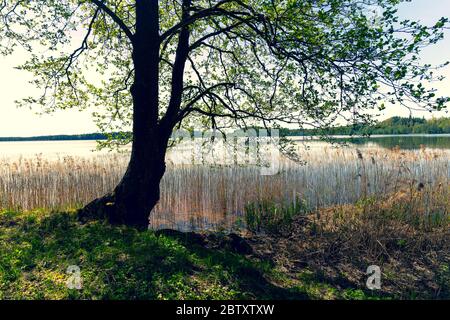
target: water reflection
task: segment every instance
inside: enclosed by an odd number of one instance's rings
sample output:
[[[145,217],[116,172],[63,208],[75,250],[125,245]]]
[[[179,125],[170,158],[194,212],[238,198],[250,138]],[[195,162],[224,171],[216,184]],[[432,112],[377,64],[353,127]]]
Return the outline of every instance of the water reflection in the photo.
[[[399,147],[400,149],[411,150],[418,150],[423,148],[436,149],[450,149],[450,134],[441,134],[439,135],[374,135],[370,137],[359,137],[337,136],[332,137],[332,141],[339,143],[345,143],[351,146],[366,147],[379,147],[389,149]],[[312,138],[291,138],[295,141],[303,141],[314,144],[318,139]]]

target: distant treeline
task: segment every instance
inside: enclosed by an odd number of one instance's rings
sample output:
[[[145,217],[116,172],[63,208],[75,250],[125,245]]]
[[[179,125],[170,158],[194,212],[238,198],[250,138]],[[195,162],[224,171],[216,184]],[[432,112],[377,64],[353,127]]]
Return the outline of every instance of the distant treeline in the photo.
[[[360,135],[393,134],[441,134],[450,133],[450,118],[439,118],[427,120],[423,118],[413,118],[393,117],[372,126],[363,125],[359,124],[344,126],[330,128],[326,130],[326,133],[332,135]],[[280,135],[292,136],[317,135],[323,133],[322,131],[311,129],[302,130],[290,129],[280,129]]]
[[[19,141],[50,141],[73,140],[103,140],[107,138],[106,135],[98,133],[94,133],[90,134],[67,135],[38,136],[34,137],[0,137],[0,142],[4,142],[6,141],[10,142]]]
[[[450,134],[450,118],[439,118],[427,120],[423,118],[415,118],[392,117],[373,126],[363,125],[359,124],[335,127],[327,129],[326,133],[332,135],[365,135],[388,134]],[[38,136],[32,137],[0,137],[0,142],[11,141],[51,141],[74,140],[107,140],[107,134],[95,133],[90,134],[64,135]],[[322,134],[325,132],[314,129],[292,129],[282,128],[279,135],[286,136],[309,136]],[[113,133],[111,137],[114,138],[114,134],[118,137],[123,137],[124,133]]]

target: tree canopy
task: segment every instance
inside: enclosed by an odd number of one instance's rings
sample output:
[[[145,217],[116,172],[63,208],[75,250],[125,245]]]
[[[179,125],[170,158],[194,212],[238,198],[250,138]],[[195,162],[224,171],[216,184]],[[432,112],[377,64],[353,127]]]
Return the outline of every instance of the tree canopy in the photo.
[[[396,10],[399,0],[298,0],[161,0],[159,4],[159,93],[158,120],[189,127],[202,126],[217,128],[292,124],[296,127],[326,127],[336,122],[371,121],[371,110],[381,110],[391,103],[399,103],[408,107],[441,110],[450,99],[436,96],[435,90],[427,87],[427,81],[435,80],[435,67],[421,63],[420,53],[423,48],[441,39],[448,20],[444,17],[431,26],[424,26],[414,21],[398,19]],[[18,1],[2,0],[0,8],[0,40],[2,53],[10,55],[18,44],[29,51],[31,58],[20,67],[34,74],[33,84],[42,89],[42,96],[25,98],[21,103],[43,106],[45,110],[94,107],[97,122],[104,133],[130,128],[132,120],[132,101],[130,93],[135,70],[132,59],[133,45],[137,36],[136,3],[146,1],[118,0],[33,0]]]

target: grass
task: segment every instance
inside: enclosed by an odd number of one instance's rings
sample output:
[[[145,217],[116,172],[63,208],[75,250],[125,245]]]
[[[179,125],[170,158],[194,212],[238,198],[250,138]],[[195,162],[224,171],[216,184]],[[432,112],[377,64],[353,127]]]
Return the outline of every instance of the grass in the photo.
[[[125,227],[111,226],[101,221],[79,224],[74,212],[52,212],[44,210],[25,212],[2,211],[0,217],[0,299],[397,299],[450,299],[449,221],[443,220],[429,228],[404,219],[402,215],[392,215],[396,208],[381,210],[381,204],[369,201],[351,206],[329,208],[320,212],[291,216],[291,226],[275,236],[258,234],[245,238],[251,249],[246,253],[231,244],[229,235],[219,233],[141,232]],[[365,286],[365,269],[372,264],[380,265],[383,271],[382,279],[383,287],[381,291],[370,291]],[[66,269],[73,264],[81,268],[82,290],[70,289],[65,285],[70,276]]]
[[[20,213],[4,211],[0,216],[0,299],[240,299],[244,298],[259,299],[274,297],[280,298],[300,295],[275,287],[263,279],[262,274],[272,272],[269,262],[252,259],[225,249],[210,249],[184,241],[183,237],[158,235],[153,232],[140,232],[124,227],[113,227],[101,222],[93,222],[83,225],[77,222],[73,213],[51,213],[43,211]],[[70,265],[80,266],[82,281],[82,290],[68,289],[65,283],[70,275],[65,272]]]
[[[298,200],[293,203],[288,203],[287,205],[266,201],[254,203],[250,203],[245,206],[244,213],[245,225],[248,231],[255,233],[263,232],[276,235],[291,227],[293,220],[296,216],[308,213],[308,209],[303,201]]]
[[[450,214],[450,198],[443,197],[439,206],[431,207],[424,206],[423,191],[411,190],[388,195],[379,200],[374,197],[362,199],[356,203],[319,209],[307,214],[300,214],[293,217],[291,223],[282,236],[268,236],[255,235],[254,239],[256,251],[276,262],[277,268],[284,271],[291,284],[308,293],[309,297],[336,299],[358,298],[365,299],[385,298],[390,299],[450,299]],[[366,270],[369,265],[379,266],[382,271],[382,289],[375,292],[364,291],[364,283],[367,279]],[[440,194],[445,193],[445,188],[433,191]],[[312,287],[308,283],[308,279],[312,279]]]

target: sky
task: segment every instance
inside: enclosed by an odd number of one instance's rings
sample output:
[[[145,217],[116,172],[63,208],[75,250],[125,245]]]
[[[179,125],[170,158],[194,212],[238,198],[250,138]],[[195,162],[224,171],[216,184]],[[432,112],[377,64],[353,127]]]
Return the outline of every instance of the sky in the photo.
[[[12,55],[7,57],[0,56],[0,136],[25,136],[90,133],[99,131],[92,119],[91,111],[66,110],[53,113],[49,115],[39,115],[35,113],[40,110],[31,110],[27,108],[17,108],[15,101],[40,92],[28,83],[32,78],[26,71],[21,71],[14,68],[26,61],[26,56],[23,52],[17,51]],[[450,17],[450,0],[412,0],[412,2],[402,4],[399,8],[399,15],[403,18],[418,20],[427,25],[433,24],[442,16]],[[425,49],[422,56],[424,63],[437,64],[450,60],[450,31],[447,31],[445,39],[435,46]],[[449,78],[435,85],[439,95],[450,96],[450,66],[441,72]],[[409,116],[409,111],[399,106],[391,106],[385,112],[382,118],[387,118],[395,115],[404,116]],[[432,117],[428,112],[416,112],[415,116]],[[444,116],[446,113],[437,113],[433,116]]]

